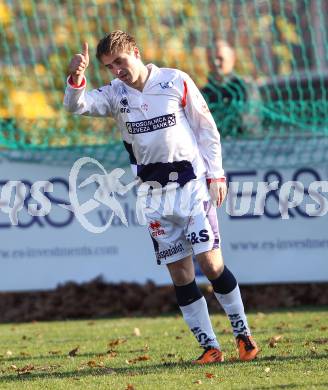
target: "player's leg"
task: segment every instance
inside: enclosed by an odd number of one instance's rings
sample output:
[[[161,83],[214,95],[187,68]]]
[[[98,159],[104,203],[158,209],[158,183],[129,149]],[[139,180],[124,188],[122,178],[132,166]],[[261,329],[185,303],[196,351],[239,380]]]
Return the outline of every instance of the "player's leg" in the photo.
[[[240,358],[243,360],[251,360],[255,358],[259,351],[253,339],[248,325],[243,303],[241,296],[239,287],[236,279],[232,273],[224,264],[220,248],[216,248],[199,254],[196,257],[201,269],[204,274],[210,281],[213,287],[214,293],[217,299],[223,308],[230,321],[235,338],[238,346]]]
[[[238,284],[233,274],[224,264],[220,248],[220,240],[219,229],[216,210],[210,202],[204,202],[204,211],[196,214],[191,220],[187,229],[187,237],[192,246],[196,258],[203,272],[211,282],[213,287],[215,296],[222,306],[226,313],[231,323],[234,335],[238,344],[241,360],[252,360],[258,352],[258,348],[251,338],[250,333]]]
[[[178,225],[170,218],[165,218],[157,213],[153,213],[148,219],[148,228],[153,244],[158,264],[165,264],[169,270],[175,289],[177,301],[185,321],[201,346],[205,348],[215,348],[219,351],[210,357],[217,360],[219,355],[221,361],[221,353],[219,350],[219,346],[210,321],[207,304],[195,281],[195,273],[191,255],[192,251],[190,243],[186,239],[184,235],[184,224]]]
[[[230,321],[235,338],[236,337],[241,334],[250,335],[250,333],[238,284],[236,279],[232,273],[224,264],[222,256],[221,249],[217,248],[199,254],[195,257],[203,273],[209,280],[212,284],[215,296],[222,306]]]
[[[194,267],[191,254],[175,262],[168,263],[167,267],[170,273],[175,289],[177,301],[185,321],[195,336],[201,347],[204,347],[204,353],[193,363],[202,364],[218,362],[223,362],[223,356],[220,347],[213,330],[209,315],[206,301],[195,281]]]

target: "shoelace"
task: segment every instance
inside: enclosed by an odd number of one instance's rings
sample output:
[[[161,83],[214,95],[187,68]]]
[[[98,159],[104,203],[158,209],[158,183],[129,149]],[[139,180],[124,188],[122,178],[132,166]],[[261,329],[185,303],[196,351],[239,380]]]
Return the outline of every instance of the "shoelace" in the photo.
[[[244,335],[239,335],[238,338],[242,340],[243,342],[244,340],[245,346],[245,350],[248,351],[254,349],[254,346],[251,340],[248,336]]]

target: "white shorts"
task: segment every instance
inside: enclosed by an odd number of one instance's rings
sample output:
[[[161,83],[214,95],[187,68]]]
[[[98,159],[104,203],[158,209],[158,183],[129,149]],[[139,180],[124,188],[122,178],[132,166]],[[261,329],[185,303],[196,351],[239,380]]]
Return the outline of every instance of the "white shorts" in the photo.
[[[216,209],[209,200],[210,200],[205,177],[188,183],[183,187],[170,192],[169,190],[163,193],[156,209],[149,207],[146,217],[148,228],[153,244],[158,265],[175,262],[193,253],[196,255],[220,247],[220,237]],[[167,196],[171,196],[170,200]]]

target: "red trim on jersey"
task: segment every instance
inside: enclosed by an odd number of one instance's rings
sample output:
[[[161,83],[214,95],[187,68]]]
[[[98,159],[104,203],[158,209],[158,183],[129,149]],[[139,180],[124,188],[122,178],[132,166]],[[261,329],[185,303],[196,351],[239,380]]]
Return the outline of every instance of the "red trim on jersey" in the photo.
[[[80,85],[78,85],[73,82],[73,78],[71,74],[70,77],[68,79],[68,83],[69,83],[71,87],[76,88],[80,88],[85,86],[86,84],[86,80],[84,77]]]
[[[186,81],[183,81],[184,87],[183,95],[181,103],[183,108],[184,107],[186,106],[186,100],[188,89],[187,90],[187,85]]]
[[[226,180],[226,177],[222,177],[220,178],[209,178],[205,179],[207,180],[207,183],[208,185],[213,182],[224,182],[225,184]]]

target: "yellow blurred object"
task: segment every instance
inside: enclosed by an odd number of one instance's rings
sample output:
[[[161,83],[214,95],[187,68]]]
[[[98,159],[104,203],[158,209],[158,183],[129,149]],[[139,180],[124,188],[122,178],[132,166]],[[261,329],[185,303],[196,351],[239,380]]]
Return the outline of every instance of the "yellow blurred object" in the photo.
[[[20,6],[22,10],[26,16],[31,16],[33,13],[33,5],[31,1],[22,1],[20,4]]]
[[[12,19],[12,17],[10,9],[7,5],[2,2],[4,1],[0,1],[0,22],[1,24],[6,25],[10,23]]]
[[[54,36],[55,43],[58,45],[64,45],[68,40],[70,35],[70,31],[69,30],[66,26],[60,25],[59,25],[55,27]]]
[[[34,67],[34,74],[38,76],[42,76],[46,74],[47,71],[44,65],[40,64],[36,64]]]
[[[283,17],[278,15],[277,20],[277,25],[281,33],[285,40],[291,44],[295,44],[296,45],[301,43],[301,41],[300,37],[297,32],[296,26],[295,25],[291,23]]]
[[[5,108],[0,108],[0,118],[9,118],[10,116],[7,109]]]
[[[45,94],[39,91],[35,92],[15,91],[11,91],[9,96],[12,106],[10,111],[15,117],[20,118],[30,119],[41,118],[45,118],[50,119],[55,117],[56,113],[51,106],[47,103]]]

